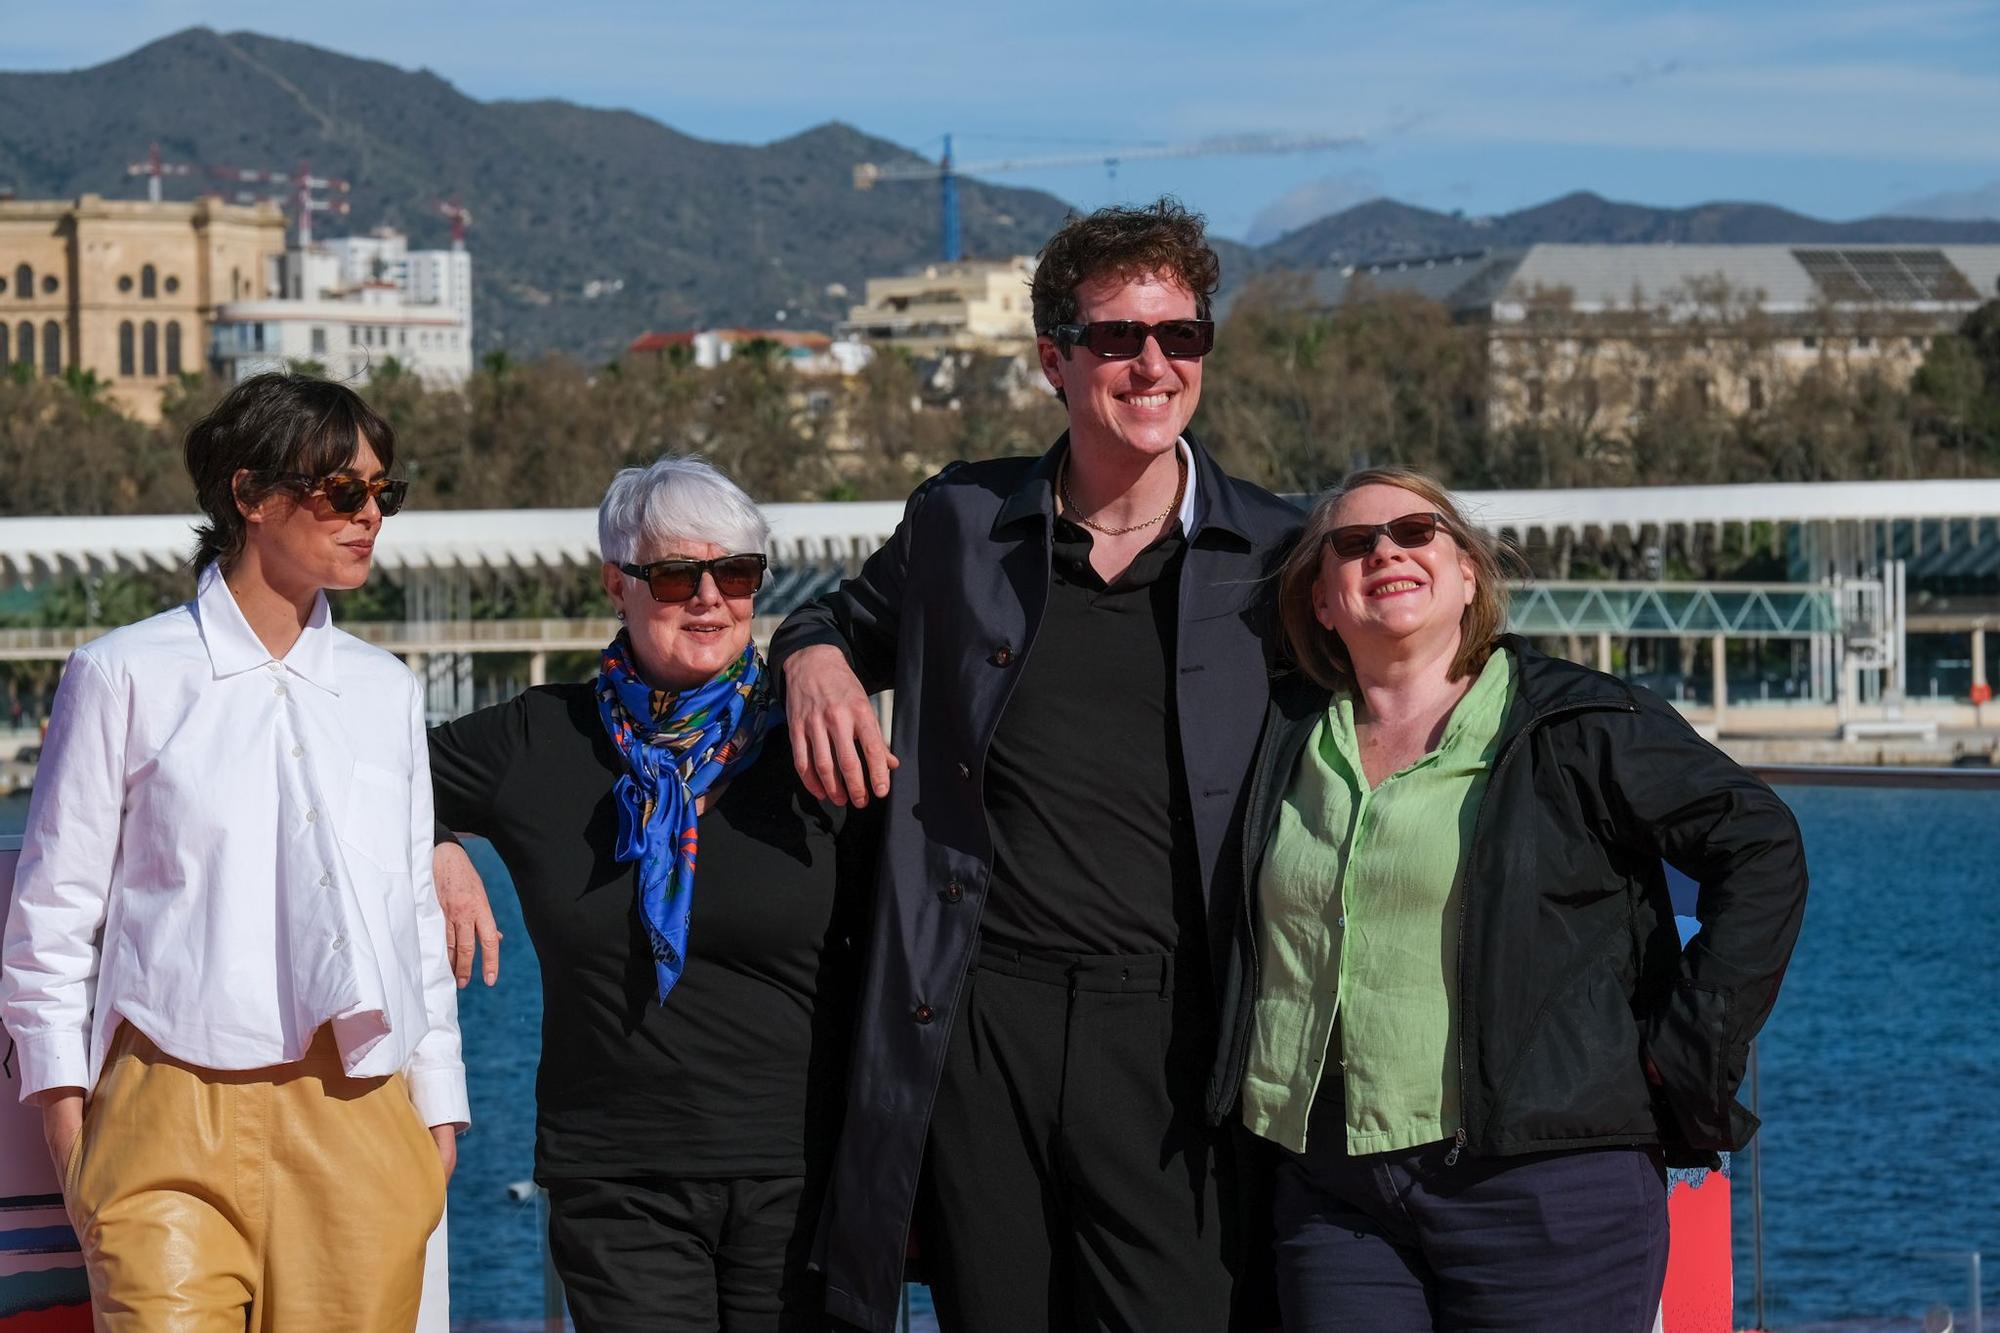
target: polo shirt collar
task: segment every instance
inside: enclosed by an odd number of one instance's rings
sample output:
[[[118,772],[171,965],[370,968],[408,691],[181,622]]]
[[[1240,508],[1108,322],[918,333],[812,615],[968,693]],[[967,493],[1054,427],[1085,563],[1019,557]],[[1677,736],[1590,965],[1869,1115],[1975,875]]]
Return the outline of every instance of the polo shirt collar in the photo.
[[[194,615],[217,680],[266,666],[275,659],[250,627],[216,564],[209,564],[199,576]],[[304,630],[281,661],[288,671],[333,694],[339,693],[333,653],[334,643],[330,607],[324,592],[319,592]]]

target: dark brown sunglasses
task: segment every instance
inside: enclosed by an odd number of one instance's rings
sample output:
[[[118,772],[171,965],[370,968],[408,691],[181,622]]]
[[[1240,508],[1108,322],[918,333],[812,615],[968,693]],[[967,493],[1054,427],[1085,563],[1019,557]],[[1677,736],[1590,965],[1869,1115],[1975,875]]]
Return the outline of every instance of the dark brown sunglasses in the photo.
[[[624,574],[647,583],[654,601],[665,604],[685,602],[696,594],[705,573],[713,575],[718,591],[726,598],[752,597],[761,587],[767,566],[767,557],[761,553],[741,553],[704,560],[669,558],[645,564],[622,563],[617,566]]]
[[[281,476],[278,481],[296,487],[303,497],[321,496],[335,513],[349,515],[359,513],[372,495],[383,517],[394,516],[406,502],[409,485],[408,480],[381,478],[370,481],[349,473],[335,473],[319,479],[296,474]]]
[[[1381,535],[1386,535],[1399,546],[1408,549],[1420,548],[1430,543],[1446,521],[1441,514],[1430,512],[1404,515],[1379,524],[1344,525],[1333,529],[1325,535],[1324,542],[1339,558],[1352,560],[1365,557],[1374,550]]]
[[[1163,354],[1171,359],[1197,359],[1212,351],[1216,327],[1212,320],[1178,319],[1149,324],[1141,321],[1115,320],[1056,326],[1049,331],[1060,347],[1083,346],[1101,358],[1111,360],[1133,359],[1141,355],[1149,336],[1157,341]]]

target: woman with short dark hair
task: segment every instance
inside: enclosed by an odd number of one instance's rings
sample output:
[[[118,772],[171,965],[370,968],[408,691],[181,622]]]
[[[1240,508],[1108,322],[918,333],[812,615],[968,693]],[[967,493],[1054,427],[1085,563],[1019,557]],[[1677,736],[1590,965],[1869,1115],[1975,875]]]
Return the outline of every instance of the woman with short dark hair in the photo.
[[[439,1220],[467,1106],[454,997],[430,870],[432,825],[420,689],[400,661],[333,628],[325,592],[364,583],[383,520],[400,508],[408,483],[390,478],[395,432],[347,388],[304,376],[268,374],[243,382],[188,434],[185,457],[203,509],[195,600],[79,648],[63,674],[33,795],[0,964],[0,1013],[20,1052],[23,1098],[37,1102],[89,1273],[98,1328],[116,1330],[202,1327],[409,1330],[417,1320],[427,1239]]]
[[[1280,614],[1295,673],[1276,684],[1253,774],[1245,827],[1246,908],[1231,976],[1219,1080],[1240,1088],[1242,1120],[1281,1149],[1273,1205],[1281,1306],[1289,1332],[1442,1328],[1651,1330],[1664,1277],[1668,1242],[1663,1162],[1697,1162],[1744,1144],[1756,1124],[1733,1100],[1748,1044],[1772,1006],[1801,921],[1807,874],[1796,824],[1780,800],[1644,688],[1542,654],[1503,631],[1507,601],[1499,550],[1429,477],[1401,468],[1359,472],[1316,505],[1280,577]],[[1662,861],[1699,881],[1701,932],[1681,948]]]

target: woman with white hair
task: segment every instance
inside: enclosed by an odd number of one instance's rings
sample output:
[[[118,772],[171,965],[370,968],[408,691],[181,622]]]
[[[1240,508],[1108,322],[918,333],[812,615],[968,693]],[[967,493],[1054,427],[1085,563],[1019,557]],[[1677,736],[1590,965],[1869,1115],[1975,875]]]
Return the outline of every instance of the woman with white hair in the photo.
[[[604,652],[594,681],[542,686],[432,731],[429,751],[440,827],[489,837],[511,872],[541,968],[545,1012],[537,1087],[536,1179],[549,1190],[551,1251],[579,1330],[819,1328],[819,1295],[805,1279],[825,1148],[831,1145],[843,1079],[854,932],[871,873],[872,841],[857,817],[812,798],[797,780],[773,680],[751,635],[754,600],[766,574],[768,526],[749,497],[701,460],[666,458],[615,477],[598,509],[603,585],[624,627]]]

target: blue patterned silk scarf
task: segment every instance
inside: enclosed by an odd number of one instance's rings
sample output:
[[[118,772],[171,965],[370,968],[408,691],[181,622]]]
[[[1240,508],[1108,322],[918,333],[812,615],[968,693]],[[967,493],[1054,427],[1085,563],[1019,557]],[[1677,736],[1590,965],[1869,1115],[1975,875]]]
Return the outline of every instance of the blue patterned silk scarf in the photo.
[[[613,787],[619,818],[616,860],[637,863],[637,908],[652,948],[659,1000],[663,1003],[684,970],[697,851],[697,800],[719,782],[755,760],[770,727],[782,717],[773,699],[765,664],[752,643],[733,664],[704,684],[680,693],[653,689],[633,670],[629,637],[624,631],[603,651],[596,687],[600,716],[627,769]]]

